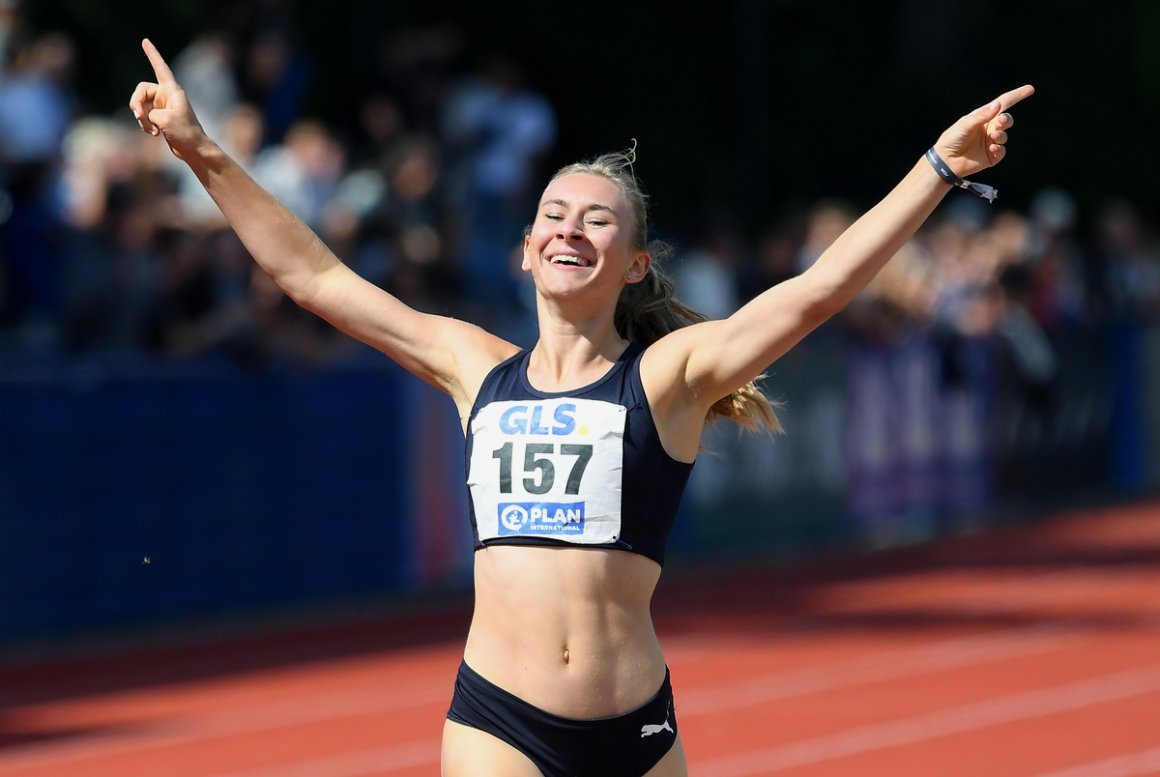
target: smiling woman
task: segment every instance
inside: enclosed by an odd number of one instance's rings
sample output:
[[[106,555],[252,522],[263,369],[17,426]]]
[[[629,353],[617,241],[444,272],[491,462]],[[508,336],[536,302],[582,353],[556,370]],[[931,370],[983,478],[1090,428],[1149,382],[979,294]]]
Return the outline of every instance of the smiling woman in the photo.
[[[724,416],[750,426],[777,427],[771,407],[751,384],[759,373],[860,292],[957,182],[1002,160],[1012,117],[1003,111],[1033,93],[1030,86],[1016,89],[961,118],[940,136],[930,155],[940,168],[920,156],[897,188],[835,241],[809,270],[766,291],[725,320],[709,321],[677,303],[648,243],[646,201],[632,173],[631,151],[560,169],[547,186],[523,245],[523,268],[535,280],[539,339],[526,350],[464,322],[417,312],[348,269],[308,228],[258,185],[205,134],[165,61],[149,41],[143,42],[157,81],[139,83],[129,102],[143,132],[163,136],[172,152],[191,168],[258,263],[292,299],[445,391],[456,404],[464,428],[475,561],[476,606],[444,731],[442,757],[444,775],[586,775],[671,777],[687,774],[668,670],[652,624],[649,605],[664,562],[664,549],[707,421]]]
[[[649,345],[675,330],[708,320],[705,316],[677,300],[674,283],[662,270],[662,261],[671,255],[671,247],[662,241],[649,239],[649,222],[647,198],[634,173],[635,145],[631,149],[602,155],[591,161],[571,164],[558,171],[549,182],[549,191],[560,180],[569,176],[587,176],[597,179],[593,184],[604,189],[608,202],[619,203],[629,212],[620,216],[631,228],[617,231],[627,234],[630,248],[644,257],[645,262],[627,269],[614,312],[614,328],[628,341]],[[756,386],[753,380],[715,403],[708,410],[707,422],[722,418],[734,421],[751,430],[761,428],[776,432],[781,429],[772,404]],[[616,209],[611,205],[594,202],[587,206],[583,222],[595,233],[608,226],[616,227]],[[549,222],[564,222],[568,202],[560,198],[550,199],[546,190],[539,210]],[[590,267],[590,260],[578,255],[576,264]],[[527,228],[524,238],[529,241],[533,235],[534,225]],[[553,261],[557,263],[569,253],[558,253]],[[524,270],[529,269],[525,258]]]

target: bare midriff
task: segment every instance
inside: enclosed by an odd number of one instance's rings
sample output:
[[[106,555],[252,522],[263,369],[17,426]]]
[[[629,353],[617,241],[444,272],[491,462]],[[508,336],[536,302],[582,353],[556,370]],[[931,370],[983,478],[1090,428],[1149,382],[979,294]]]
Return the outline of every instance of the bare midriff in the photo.
[[[654,561],[638,554],[617,550],[554,547],[490,546],[475,552],[476,605],[465,651],[465,662],[489,681],[544,711],[569,718],[588,719],[621,714],[637,708],[654,696],[664,679],[665,665],[648,608],[661,571]]]

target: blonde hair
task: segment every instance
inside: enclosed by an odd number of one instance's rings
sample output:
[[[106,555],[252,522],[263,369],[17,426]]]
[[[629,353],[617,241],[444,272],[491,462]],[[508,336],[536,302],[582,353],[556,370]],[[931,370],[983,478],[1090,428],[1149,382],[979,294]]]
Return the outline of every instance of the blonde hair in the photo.
[[[619,334],[627,340],[648,346],[676,329],[708,320],[706,316],[680,302],[676,297],[674,282],[661,270],[660,261],[672,255],[672,247],[662,241],[648,239],[647,197],[635,175],[636,141],[628,150],[603,154],[591,160],[567,165],[553,175],[551,181],[570,174],[584,173],[604,177],[618,186],[630,208],[634,219],[632,238],[633,249],[648,251],[652,258],[648,272],[640,282],[625,285],[618,300],[614,317],[614,324]],[[765,429],[771,432],[780,432],[782,428],[775,411],[775,404],[764,396],[755,383],[765,376],[760,374],[756,379],[713,404],[706,416],[706,422],[711,423],[722,418],[733,421],[749,430]]]

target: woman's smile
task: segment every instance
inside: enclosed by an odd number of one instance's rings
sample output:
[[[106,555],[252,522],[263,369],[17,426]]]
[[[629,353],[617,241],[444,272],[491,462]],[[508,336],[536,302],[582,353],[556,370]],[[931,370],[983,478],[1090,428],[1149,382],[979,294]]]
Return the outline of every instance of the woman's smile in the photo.
[[[582,269],[586,269],[594,266],[594,261],[582,256],[573,254],[558,253],[550,255],[546,257],[547,262],[552,265],[563,268]]]

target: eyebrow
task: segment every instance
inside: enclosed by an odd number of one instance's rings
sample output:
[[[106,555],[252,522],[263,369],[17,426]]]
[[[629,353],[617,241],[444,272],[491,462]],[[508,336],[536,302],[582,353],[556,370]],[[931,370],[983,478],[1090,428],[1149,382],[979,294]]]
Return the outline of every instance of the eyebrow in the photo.
[[[615,210],[609,206],[597,203],[593,203],[586,208],[586,212],[589,212],[599,210],[606,211],[615,215]],[[540,207],[543,207],[549,205],[557,205],[566,207],[570,204],[566,201],[561,199],[552,199],[543,201]]]

